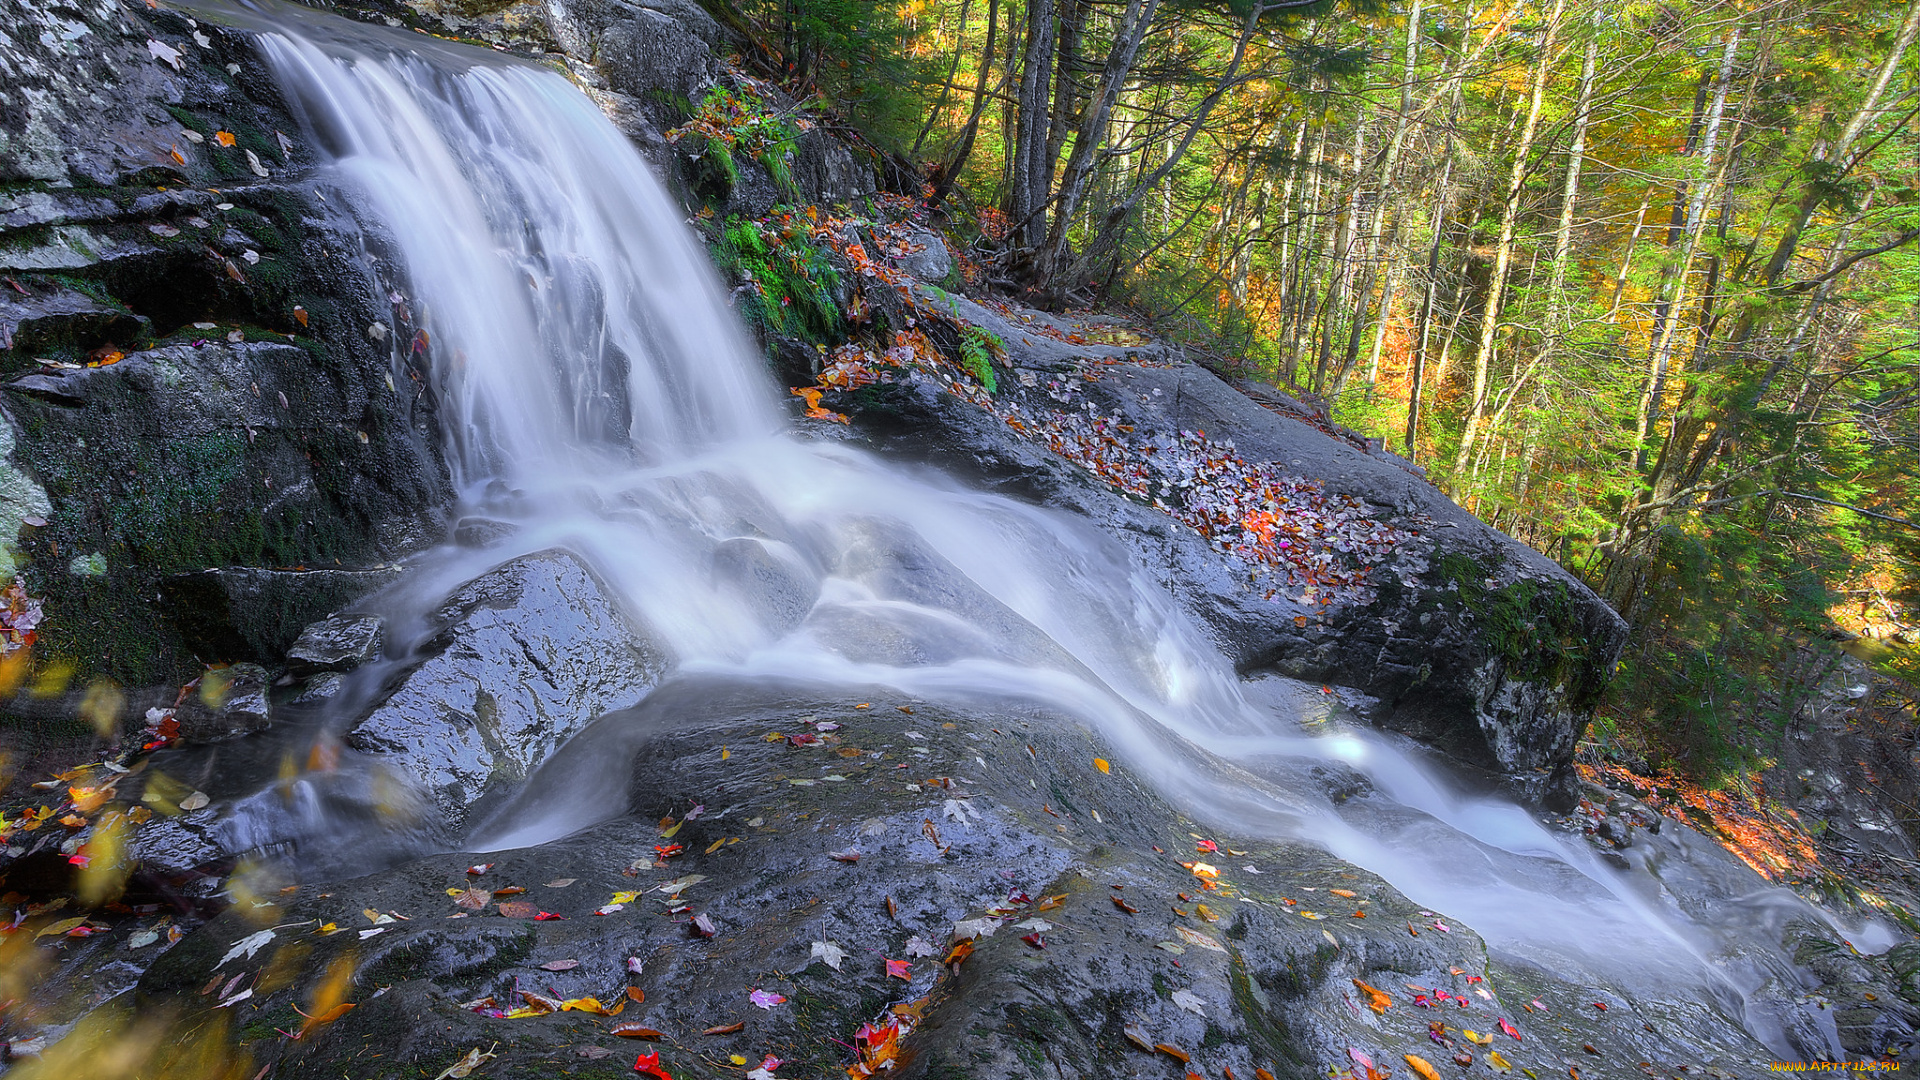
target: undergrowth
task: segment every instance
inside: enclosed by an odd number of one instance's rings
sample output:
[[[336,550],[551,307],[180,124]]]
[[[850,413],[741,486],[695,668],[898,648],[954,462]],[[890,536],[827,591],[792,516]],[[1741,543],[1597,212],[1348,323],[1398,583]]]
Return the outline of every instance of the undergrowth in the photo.
[[[716,263],[726,273],[749,284],[738,304],[741,314],[766,338],[782,337],[824,343],[838,339],[843,323],[834,295],[840,284],[840,275],[820,248],[812,242],[805,222],[779,207],[772,217],[759,223],[735,216],[728,218],[712,251]]]

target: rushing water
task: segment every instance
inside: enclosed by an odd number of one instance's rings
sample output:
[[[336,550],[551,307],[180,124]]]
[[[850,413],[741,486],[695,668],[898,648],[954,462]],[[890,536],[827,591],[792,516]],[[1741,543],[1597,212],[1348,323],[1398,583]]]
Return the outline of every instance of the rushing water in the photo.
[[[453,586],[508,558],[557,545],[587,559],[683,674],[899,691],[956,704],[1022,698],[1076,715],[1098,728],[1124,762],[1187,811],[1228,831],[1311,842],[1381,875],[1415,901],[1468,923],[1504,956],[1634,996],[1712,1001],[1782,1057],[1840,1056],[1829,1014],[1792,1004],[1805,983],[1776,947],[1782,923],[1813,912],[1680,828],[1632,848],[1635,868],[1621,872],[1511,804],[1462,795],[1413,749],[1362,729],[1312,735],[1298,723],[1305,703],[1277,680],[1247,685],[1120,544],[1084,520],[977,492],[842,446],[786,434],[773,387],[694,236],[638,154],[578,89],[547,69],[302,16],[297,32],[279,15],[262,48],[335,184],[380,246],[405,267],[402,306],[427,333],[449,456],[467,509],[518,525],[508,544],[482,553],[449,547],[420,561],[394,615],[401,643]],[[594,822],[621,806],[632,734],[590,728],[530,781],[498,828],[482,822],[464,843],[481,850],[543,843]],[[717,549],[756,544],[801,585],[798,605],[712,573]],[[1326,761],[1365,773],[1376,793],[1334,806],[1306,773]]]

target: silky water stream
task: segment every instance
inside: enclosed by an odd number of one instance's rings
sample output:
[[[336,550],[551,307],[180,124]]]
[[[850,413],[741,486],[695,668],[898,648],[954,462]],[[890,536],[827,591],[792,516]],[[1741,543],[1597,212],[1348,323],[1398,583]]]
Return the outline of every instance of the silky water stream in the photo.
[[[632,146],[576,87],[546,68],[301,13],[245,14],[332,186],[406,281],[397,303],[427,335],[447,453],[467,511],[513,525],[510,540],[481,552],[450,545],[416,560],[408,583],[386,598],[393,654],[425,634],[427,617],[457,585],[518,554],[563,547],[589,563],[683,676],[898,692],[957,705],[1026,700],[1083,719],[1177,807],[1227,832],[1306,841],[1382,876],[1416,902],[1472,926],[1500,955],[1568,979],[1659,999],[1708,1001],[1782,1058],[1843,1058],[1830,1013],[1803,1002],[1808,980],[1778,949],[1780,929],[1791,917],[1826,918],[1681,828],[1637,844],[1624,871],[1510,804],[1463,795],[1416,750],[1361,728],[1315,734],[1299,723],[1303,701],[1277,681],[1245,684],[1160,585],[1091,522],[967,489],[839,444],[787,434],[774,388],[692,231]],[[592,724],[456,844],[477,851],[542,844],[621,811],[629,761],[645,733]],[[754,544],[801,587],[799,604],[713,573],[717,550]],[[1374,791],[1335,806],[1306,772],[1328,761],[1360,771]],[[370,816],[313,827],[338,836],[376,827]],[[1873,926],[1849,934],[1861,949],[1886,948],[1889,935]],[[245,805],[231,827],[248,830]]]

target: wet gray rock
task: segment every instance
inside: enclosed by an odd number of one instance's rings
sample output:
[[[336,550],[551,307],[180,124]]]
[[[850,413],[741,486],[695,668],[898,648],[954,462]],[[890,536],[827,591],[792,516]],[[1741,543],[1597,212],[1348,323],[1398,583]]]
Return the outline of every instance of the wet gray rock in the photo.
[[[917,1018],[899,1075],[1062,1079],[1179,1076],[1174,1061],[1132,1041],[1175,1047],[1201,1075],[1316,1077],[1350,1063],[1349,1047],[1385,1064],[1413,1052],[1450,1070],[1453,1051],[1484,1057],[1457,1028],[1494,1032],[1504,1016],[1523,1037],[1496,1047],[1519,1068],[1607,1078],[1643,1076],[1638,1061],[1684,1076],[1715,1068],[1744,1076],[1771,1056],[1719,1013],[1690,1003],[1629,997],[1486,961],[1483,944],[1468,929],[1408,935],[1424,914],[1382,880],[1312,849],[1216,833],[1181,816],[1123,769],[1100,774],[1091,761],[1111,752],[1077,723],[1039,711],[955,711],[874,691],[871,708],[711,680],[666,684],[640,708],[607,716],[575,745],[616,772],[596,826],[535,847],[496,851],[476,878],[467,852],[418,859],[376,876],[303,885],[272,913],[276,925],[312,920],[350,926],[364,908],[408,915],[370,936],[308,937],[311,971],[351,954],[358,984],[389,988],[309,1039],[254,1044],[285,1075],[331,1075],[372,1040],[386,1048],[371,1076],[431,1075],[474,1046],[496,1048],[500,1075],[539,1075],[603,1060],[627,1069],[635,1046],[577,1012],[504,1021],[473,1011],[523,1005],[519,991],[611,1002],[640,991],[618,1018],[665,1033],[652,1049],[677,1078],[734,1076],[711,1063],[729,1054],[783,1057],[782,1075],[843,1075],[854,1030],[900,1006]],[[141,1008],[194,1000],[222,955],[261,924],[233,911],[210,923],[152,966],[136,991]],[[1212,890],[1190,870],[1196,831],[1233,850]],[[529,908],[457,907],[447,890],[511,887]],[[305,990],[300,980],[238,1005],[242,1018],[278,1015]],[[1466,1003],[1443,1012],[1414,1007],[1406,983],[1449,989]],[[680,854],[657,860],[662,818],[672,818]],[[1385,991],[1394,1004],[1376,1016],[1353,980]],[[798,745],[764,735],[814,736],[813,720],[841,726]],[[1444,1020],[1455,1047],[1434,1046],[1428,1021]],[[747,999],[756,988],[785,999],[763,1010]],[[618,910],[597,914],[620,891],[640,894]],[[962,939],[973,951],[951,967],[941,963]],[[906,981],[888,975],[883,960],[907,960]],[[250,973],[272,961],[265,952],[237,966]],[[551,783],[578,786],[577,769]]]
[[[944,240],[939,234],[930,229],[910,224],[906,229],[908,242],[916,249],[905,255],[888,259],[893,265],[923,282],[937,283],[948,277],[953,270],[953,262]]]
[[[987,411],[919,380],[872,388],[832,406],[853,413],[856,429],[886,452],[931,462],[1005,494],[1085,515],[1125,542],[1211,630],[1237,668],[1356,689],[1378,700],[1368,719],[1423,740],[1523,800],[1569,810],[1574,800],[1572,754],[1626,639],[1626,625],[1590,590],[1555,563],[1480,522],[1409,470],[1292,417],[1262,407],[1201,366],[1169,361],[1118,346],[1077,346],[993,315],[1014,372],[1036,371],[1036,378],[1003,379],[1003,394],[1042,414],[1052,411],[1045,384],[1064,375],[1086,405],[1140,431],[1202,431],[1215,441],[1230,439],[1241,458],[1321,482],[1328,496],[1356,499],[1376,519],[1416,535],[1374,567],[1370,594],[1333,604],[1249,585],[1247,569],[1165,514],[1150,509],[1016,433]],[[973,309],[954,299],[961,318],[972,319]],[[925,289],[937,307],[948,304],[943,294]]]
[[[429,792],[446,824],[457,828],[482,798],[522,779],[561,744],[600,713],[633,704],[658,680],[666,659],[616,607],[595,575],[575,555],[545,552],[519,558],[477,578],[456,592],[436,617],[439,630],[385,700],[351,731],[345,741]]]
[[[325,671],[341,672],[351,670],[374,659],[379,653],[383,635],[383,619],[373,615],[336,615],[308,626],[287,652],[287,666],[294,675],[303,676]]]
[[[0,351],[16,350],[22,354],[43,354],[62,345],[70,345],[76,351],[88,351],[110,342],[131,342],[144,330],[144,320],[123,309],[101,302],[69,288],[55,286],[23,296],[10,288],[0,292]]]
[[[268,698],[271,676],[264,668],[254,664],[236,664],[229,667],[210,671],[201,677],[201,693],[187,696],[175,712],[182,740],[190,744],[216,742],[266,729],[271,721]]]
[[[664,93],[697,102],[717,71],[712,46],[721,39],[721,29],[707,13],[689,0],[547,0],[545,5],[550,32],[563,51],[577,58],[594,62],[612,91],[643,98]]]

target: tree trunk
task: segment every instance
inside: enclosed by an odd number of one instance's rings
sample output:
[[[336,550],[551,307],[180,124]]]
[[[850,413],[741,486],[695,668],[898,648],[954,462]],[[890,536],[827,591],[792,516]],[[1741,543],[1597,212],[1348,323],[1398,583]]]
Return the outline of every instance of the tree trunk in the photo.
[[[1507,276],[1511,261],[1515,229],[1528,170],[1528,161],[1543,105],[1546,80],[1553,63],[1554,47],[1566,0],[1555,0],[1550,12],[1538,62],[1534,72],[1527,115],[1515,147],[1512,168],[1502,208],[1492,276],[1489,283],[1474,362],[1474,386],[1455,466],[1457,472],[1465,467],[1486,406],[1488,376],[1496,343]]]

